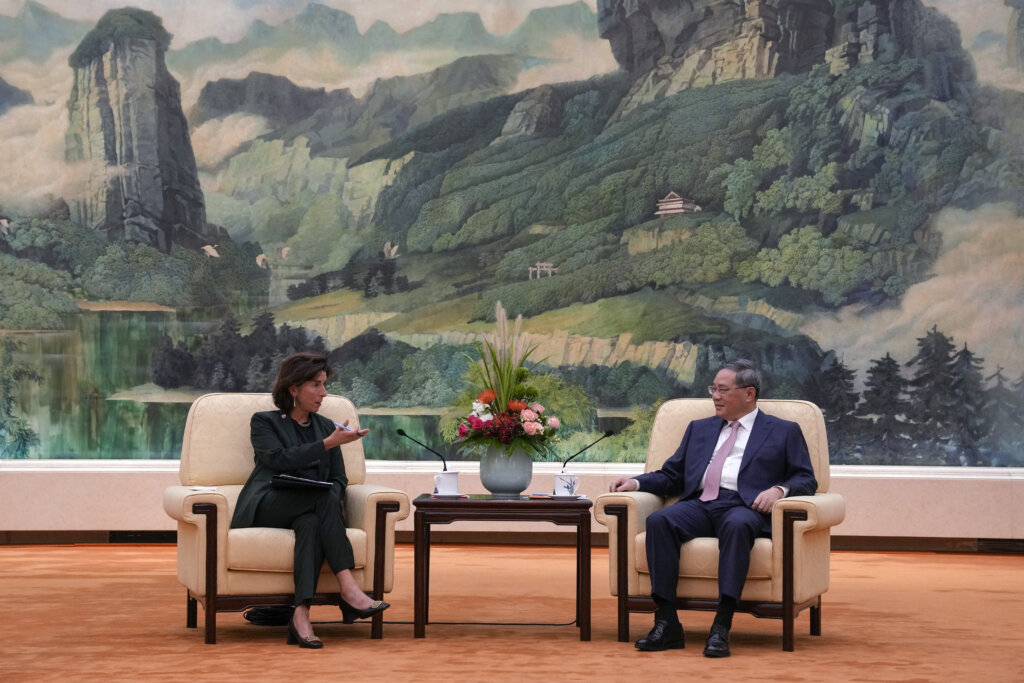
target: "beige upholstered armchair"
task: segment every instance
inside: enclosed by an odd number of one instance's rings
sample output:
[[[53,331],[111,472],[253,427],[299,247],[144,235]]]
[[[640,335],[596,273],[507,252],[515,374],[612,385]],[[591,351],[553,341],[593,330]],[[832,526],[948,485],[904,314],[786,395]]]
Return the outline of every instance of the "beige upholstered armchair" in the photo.
[[[229,529],[236,500],[255,463],[250,438],[250,418],[255,412],[275,409],[270,394],[208,394],[197,399],[191,406],[185,426],[179,473],[181,485],[165,489],[164,510],[177,521],[178,579],[187,589],[187,628],[197,627],[197,603],[203,603],[205,615],[205,642],[215,644],[217,611],[240,611],[254,605],[290,605],[294,588],[292,575],[294,534],[290,529],[256,528]],[[348,537],[353,547],[356,565],[351,573],[364,590],[379,600],[394,587],[394,525],[409,515],[409,497],[402,491],[365,483],[366,473],[362,441],[356,441],[341,448],[349,481],[344,506]],[[340,396],[326,396],[319,413],[341,423],[347,418],[351,427],[358,429],[358,415],[351,401]],[[320,576],[315,604],[339,604],[337,579],[325,565]],[[371,625],[371,638],[382,638],[383,616],[376,614]]]
[[[759,616],[783,619],[783,650],[793,651],[793,623],[796,615],[810,607],[810,634],[820,635],[821,596],[829,587],[830,528],[844,520],[845,506],[842,496],[829,492],[829,461],[824,420],[820,409],[810,402],[790,400],[760,400],[757,407],[772,415],[799,423],[803,431],[818,484],[816,495],[787,497],[777,502],[772,513],[772,538],[756,539],[744,589],[737,609]],[[645,547],[645,519],[656,510],[672,502],[649,492],[607,493],[596,498],[595,518],[609,528],[610,590],[618,599],[618,640],[629,641],[629,612],[654,611]],[[682,545],[677,598],[680,609],[716,610],[718,598],[717,572],[718,546],[716,538],[696,538]],[[664,403],[655,416],[644,472],[656,471],[675,452],[690,421],[715,415],[711,399],[676,399]]]

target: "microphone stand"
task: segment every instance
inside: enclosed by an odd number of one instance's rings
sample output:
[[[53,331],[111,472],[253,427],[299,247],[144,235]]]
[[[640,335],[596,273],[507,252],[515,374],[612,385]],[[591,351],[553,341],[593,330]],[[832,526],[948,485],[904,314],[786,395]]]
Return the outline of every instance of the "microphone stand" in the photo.
[[[578,451],[574,454],[562,462],[562,471],[564,472],[566,465],[577,456],[605,438],[612,436],[617,433],[613,430],[606,430],[604,434],[596,440]]]
[[[396,430],[397,434],[411,440],[437,456],[441,459],[443,466],[443,471],[447,471],[447,467],[445,459],[443,455],[433,449],[407,434],[404,429],[400,428]]]

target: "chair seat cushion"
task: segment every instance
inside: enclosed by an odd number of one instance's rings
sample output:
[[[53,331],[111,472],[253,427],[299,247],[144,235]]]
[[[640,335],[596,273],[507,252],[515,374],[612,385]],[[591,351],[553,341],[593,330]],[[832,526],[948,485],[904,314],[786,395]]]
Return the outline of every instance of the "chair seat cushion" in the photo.
[[[250,527],[251,528],[229,529],[226,553],[227,569],[235,571],[244,571],[293,572],[294,532],[289,529]],[[347,528],[347,537],[353,548],[356,569],[366,566],[367,550],[366,534],[362,529]]]
[[[704,537],[691,540],[683,545],[680,552],[680,577],[717,579],[719,554],[717,538]],[[772,539],[760,538],[755,541],[751,554],[751,560],[748,572],[748,579],[767,579],[772,577]],[[637,571],[641,573],[650,574],[645,551],[646,532],[637,535],[635,547],[637,551],[636,563]]]

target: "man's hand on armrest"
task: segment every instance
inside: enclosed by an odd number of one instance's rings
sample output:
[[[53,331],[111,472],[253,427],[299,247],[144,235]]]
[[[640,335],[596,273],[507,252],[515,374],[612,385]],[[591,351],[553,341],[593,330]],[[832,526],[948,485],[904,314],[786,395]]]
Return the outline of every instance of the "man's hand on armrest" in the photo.
[[[634,477],[619,477],[612,481],[609,487],[609,492],[624,492],[635,491],[639,489],[639,483]]]
[[[771,513],[773,507],[776,502],[783,497],[783,491],[779,486],[774,486],[759,493],[751,506],[754,510],[763,514],[767,514]]]

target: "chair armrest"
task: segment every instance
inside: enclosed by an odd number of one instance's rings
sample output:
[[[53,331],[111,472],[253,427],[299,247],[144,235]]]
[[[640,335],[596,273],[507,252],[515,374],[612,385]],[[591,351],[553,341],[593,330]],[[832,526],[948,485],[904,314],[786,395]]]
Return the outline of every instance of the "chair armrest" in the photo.
[[[347,527],[362,529],[371,535],[375,524],[376,514],[376,507],[378,502],[392,501],[399,503],[399,510],[395,513],[389,513],[389,521],[392,525],[398,521],[406,519],[410,513],[410,503],[408,495],[400,490],[383,486],[368,484],[356,484],[347,486],[345,493],[344,512]]]
[[[233,493],[237,498],[237,491],[197,491],[188,486],[175,485],[166,488],[163,497],[163,505],[166,514],[177,521],[199,526],[201,520],[205,521],[206,515],[193,513],[193,505],[197,503],[208,503],[216,505],[218,512],[218,517],[230,521],[228,496]],[[229,487],[236,490],[241,487]]]
[[[622,505],[626,506],[630,527],[641,529],[645,528],[647,516],[664,506],[664,499],[652,493],[646,492],[632,491],[626,492],[606,493],[599,495],[595,501],[594,508],[595,519],[600,523],[608,527],[611,535],[617,530],[612,528],[610,517],[619,517],[616,515],[609,515],[605,508],[611,505]]]
[[[807,519],[796,522],[795,528],[802,533],[810,531],[827,529],[841,523],[845,517],[845,500],[839,493],[821,493],[809,496],[798,496],[783,498],[776,502],[772,510],[773,537],[781,538],[783,512],[787,510],[800,510],[807,513]]]

